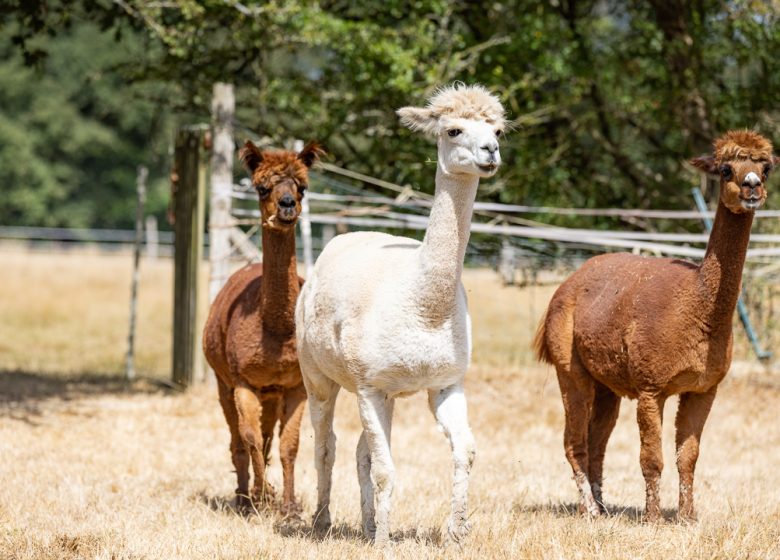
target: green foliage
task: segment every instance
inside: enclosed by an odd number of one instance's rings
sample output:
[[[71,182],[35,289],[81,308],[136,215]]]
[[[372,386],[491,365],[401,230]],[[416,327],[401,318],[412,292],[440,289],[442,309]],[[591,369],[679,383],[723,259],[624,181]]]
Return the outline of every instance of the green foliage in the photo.
[[[163,214],[165,201],[159,192],[168,188],[162,177],[167,166],[166,149],[170,129],[162,109],[149,97],[163,90],[151,84],[142,87],[129,85],[116,66],[140,51],[142,45],[127,38],[120,45],[94,25],[82,23],[52,39],[42,38],[35,43],[48,48],[48,56],[35,68],[25,67],[10,47],[5,47],[0,65],[0,109],[0,181],[3,185],[3,195],[0,199],[0,223],[76,227],[133,227],[136,168],[141,163],[154,167],[158,180],[151,184],[150,211]]]
[[[46,66],[43,79],[14,63],[4,62],[1,131],[15,140],[0,150],[1,171],[20,189],[33,187],[45,202],[33,204],[25,193],[14,194],[15,220],[66,222],[64,216],[83,216],[78,223],[96,223],[98,207],[103,224],[127,223],[130,213],[93,182],[96,173],[118,199],[130,196],[135,164],[153,156],[164,160],[164,142],[156,142],[161,110],[207,121],[211,87],[216,80],[237,84],[237,141],[257,133],[282,145],[291,138],[318,139],[326,144],[334,161],[353,169],[430,191],[433,185],[433,147],[424,139],[400,128],[394,109],[423,102],[436,86],[456,80],[483,83],[500,94],[517,126],[501,146],[507,165],[485,191],[496,200],[536,205],[607,207],[688,208],[693,174],[682,165],[686,158],[708,150],[712,137],[731,127],[756,127],[780,143],[780,30],[777,1],[593,0],[499,0],[488,3],[436,0],[281,0],[261,2],[171,0],[164,2],[83,0],[67,4],[34,0],[11,12],[13,34],[30,61]],[[109,45],[110,35],[82,22],[91,21],[121,38],[115,46]],[[8,221],[8,202],[0,200],[0,220]],[[152,83],[160,105],[148,102]],[[544,218],[573,226],[573,218]],[[115,158],[113,169],[103,166],[109,154]],[[41,40],[45,33],[60,33],[53,39]],[[125,87],[128,79],[146,86]],[[101,76],[84,82],[90,71]]]

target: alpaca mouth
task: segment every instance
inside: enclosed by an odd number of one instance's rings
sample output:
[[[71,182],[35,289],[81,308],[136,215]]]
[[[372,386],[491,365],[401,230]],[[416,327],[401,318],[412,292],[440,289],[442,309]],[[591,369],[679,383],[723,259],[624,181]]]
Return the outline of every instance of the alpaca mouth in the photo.
[[[761,198],[752,198],[750,199],[742,199],[741,202],[742,207],[747,210],[754,210],[759,209],[763,202]]]
[[[498,163],[488,163],[490,164],[478,165],[479,169],[483,171],[483,172],[490,173],[495,172],[498,167]]]
[[[288,216],[278,215],[277,216],[277,222],[282,224],[289,225],[295,224],[297,220],[297,215]]]

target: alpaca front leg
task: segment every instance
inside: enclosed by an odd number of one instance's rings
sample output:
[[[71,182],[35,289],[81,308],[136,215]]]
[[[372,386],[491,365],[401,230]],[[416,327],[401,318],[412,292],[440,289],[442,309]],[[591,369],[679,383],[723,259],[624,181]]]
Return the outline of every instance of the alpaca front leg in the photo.
[[[706,393],[681,393],[676,420],[676,435],[677,465],[679,476],[679,501],[678,516],[681,521],[696,521],[693,493],[694,472],[699,453],[700,440],[704,426],[716,394],[717,386]]]
[[[448,525],[448,536],[453,542],[458,542],[468,534],[470,527],[468,523],[468,488],[470,471],[476,454],[474,439],[468,423],[467,406],[462,384],[457,384],[438,391],[429,391],[429,405],[438,423],[449,440],[453,456],[453,479],[451,508],[451,515]]]
[[[329,506],[332,478],[332,470],[335,459],[336,439],[333,429],[333,419],[336,400],[340,386],[328,380],[324,380],[315,386],[305,376],[311,418],[314,434],[315,467],[317,472],[317,481],[318,500],[313,519],[313,528],[315,532],[324,533],[330,528],[331,524]]]
[[[356,450],[356,461],[358,478],[361,496],[361,505],[362,527],[365,538],[371,540],[374,538],[376,530],[374,500],[373,484],[370,477],[371,471],[371,465],[370,452],[364,430],[361,434]]]
[[[239,431],[239,421],[233,391],[218,377],[217,377],[219,400],[230,431],[231,438],[230,445],[231,458],[234,466],[237,478],[236,499],[236,507],[241,510],[251,507],[249,496],[249,471],[250,459],[247,449],[242,440]]]
[[[295,500],[294,481],[294,468],[299,446],[300,427],[306,398],[306,394],[302,384],[284,393],[283,410],[280,426],[280,441],[279,445],[283,476],[283,495],[282,514],[287,515],[297,515],[298,508]]]
[[[250,455],[254,474],[252,497],[254,501],[262,503],[272,500],[274,492],[272,488],[265,479],[265,460],[263,454],[263,438],[260,421],[262,406],[257,394],[253,389],[245,385],[241,384],[234,389],[234,397],[238,414],[238,424],[240,436]]]
[[[383,391],[370,388],[359,388],[357,394],[360,414],[370,458],[370,476],[373,487],[375,532],[374,540],[377,545],[385,545],[389,540],[389,515],[395,476],[395,472],[390,450],[390,426],[393,407],[392,402]],[[364,508],[363,515],[365,524],[366,517],[370,514],[370,510]]]
[[[665,398],[661,396],[645,393],[639,394],[637,409],[637,417],[639,426],[641,447],[640,452],[640,464],[646,484],[646,503],[645,520],[649,522],[661,521],[662,517],[660,503],[660,478],[663,467],[662,444],[662,417]]]
[[[361,504],[362,526],[365,537],[370,540],[374,539],[376,531],[374,499],[373,483],[371,479],[371,460],[370,451],[364,430],[360,436],[356,452],[357,471],[361,494]],[[387,423],[384,427],[388,442],[388,447],[391,447],[390,440],[394,400],[390,399],[387,402],[388,415],[386,415]]]

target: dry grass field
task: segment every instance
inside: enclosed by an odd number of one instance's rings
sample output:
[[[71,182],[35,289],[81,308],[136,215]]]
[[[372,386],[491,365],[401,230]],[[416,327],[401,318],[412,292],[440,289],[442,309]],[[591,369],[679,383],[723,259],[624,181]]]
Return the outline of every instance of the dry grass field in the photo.
[[[337,447],[332,508],[334,529],[324,540],[303,532],[285,536],[272,510],[241,517],[230,506],[235,481],[228,451],[228,433],[212,387],[199,387],[184,394],[167,389],[155,381],[168,375],[170,346],[171,267],[169,261],[143,262],[138,339],[140,380],[127,386],[120,378],[127,326],[130,256],[81,253],[37,254],[0,246],[0,559],[283,558],[552,558],[608,560],[630,558],[780,558],[780,489],[775,478],[780,464],[780,375],[748,366],[735,368],[722,386],[704,434],[696,487],[700,521],[692,525],[677,524],[673,432],[674,400],[667,405],[662,496],[667,522],[648,526],[638,520],[644,500],[634,402],[625,401],[605,459],[605,495],[611,515],[593,522],[576,516],[576,491],[562,448],[563,415],[554,371],[533,364],[529,350],[530,337],[553,288],[503,288],[492,271],[467,271],[465,277],[474,323],[474,364],[467,378],[471,422],[479,448],[470,492],[473,532],[462,548],[443,546],[441,529],[448,512],[451,469],[448,443],[438,431],[421,394],[397,402],[392,446],[398,475],[392,517],[393,543],[386,551],[375,551],[359,534],[359,494],[353,458],[360,427],[353,395],[342,393],[336,416]],[[312,430],[305,419],[297,471],[297,489],[307,520],[314,506],[316,484],[312,456]],[[274,457],[269,477],[278,485],[282,476]]]

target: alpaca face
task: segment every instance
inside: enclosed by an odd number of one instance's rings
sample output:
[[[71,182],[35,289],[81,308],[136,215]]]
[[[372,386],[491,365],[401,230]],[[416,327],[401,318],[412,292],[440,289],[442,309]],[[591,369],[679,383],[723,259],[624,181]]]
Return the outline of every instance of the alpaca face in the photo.
[[[766,200],[767,194],[765,183],[773,164],[767,161],[735,160],[736,161],[725,162],[718,168],[721,180],[721,199],[731,211],[737,213],[754,211],[762,206]]]
[[[501,162],[498,142],[498,138],[503,132],[505,125],[504,109],[498,98],[482,86],[476,85],[469,86],[459,82],[436,90],[425,107],[404,107],[397,111],[402,123],[411,129],[437,138],[438,148],[438,164],[447,173],[476,175],[480,177],[489,177],[494,174]]]
[[[495,125],[488,122],[458,118],[443,117],[439,119],[438,148],[438,155],[439,163],[446,172],[476,175],[483,177],[489,177],[495,174],[501,162],[498,139],[502,133],[501,129]]]
[[[258,193],[262,227],[273,230],[285,230],[294,228],[301,211],[301,201],[308,186],[308,170],[325,151],[317,144],[309,142],[299,154],[287,151],[260,151],[252,142],[248,141],[238,155],[251,174],[252,183]]]
[[[718,176],[720,180],[720,201],[732,212],[737,213],[752,212],[761,207],[767,198],[766,182],[770,172],[778,162],[778,157],[772,154],[772,144],[758,133],[747,130],[737,130],[728,132],[714,142],[715,150],[713,154],[698,157],[691,160],[691,164],[710,175]]]

